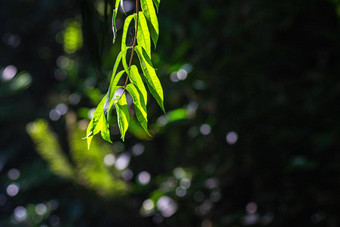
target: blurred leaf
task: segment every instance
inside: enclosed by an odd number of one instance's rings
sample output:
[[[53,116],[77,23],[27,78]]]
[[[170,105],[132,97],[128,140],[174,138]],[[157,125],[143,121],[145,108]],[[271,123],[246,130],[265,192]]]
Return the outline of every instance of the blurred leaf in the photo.
[[[58,141],[57,142],[56,136],[52,134],[50,130],[48,129],[48,125],[46,121],[42,120],[38,120],[29,124],[27,127],[27,131],[35,143],[37,150],[42,157],[48,162],[50,166],[52,171],[56,174],[63,177],[71,179],[74,178],[74,173],[71,165],[68,161],[66,157],[63,153]]]
[[[77,21],[69,19],[65,23],[65,30],[63,35],[64,45],[64,51],[69,54],[73,54],[74,53],[82,47],[83,43],[82,33],[81,26]]]
[[[100,103],[101,97],[102,99],[102,94],[99,89],[95,88],[91,88],[93,89],[89,89],[87,92],[87,95],[89,99],[90,99],[92,103],[97,104],[99,101]]]
[[[27,130],[36,145],[37,150],[43,159],[47,161],[52,171],[56,174],[62,177],[76,182],[86,187],[93,189],[103,196],[114,196],[122,193],[127,189],[125,183],[121,180],[119,178],[117,170],[110,169],[105,165],[104,160],[106,155],[110,154],[111,149],[109,145],[99,143],[95,140],[92,145],[92,149],[88,150],[85,143],[79,139],[84,132],[80,130],[74,114],[69,114],[66,116],[68,132],[68,139],[70,146],[71,155],[74,165],[70,163],[60,147],[55,135],[49,130],[46,122],[42,120],[38,120],[28,125]]]
[[[133,118],[133,119],[130,120],[129,129],[128,127],[129,132],[135,136],[137,138],[143,140],[151,140],[152,138],[151,136],[146,133],[142,126],[140,125],[138,121]]]
[[[119,179],[118,171],[111,167],[107,167],[104,162],[105,155],[111,154],[112,148],[110,145],[97,142],[96,138],[93,142],[91,150],[88,150],[85,143],[83,141],[79,140],[84,132],[80,130],[75,117],[72,113],[67,116],[67,126],[69,134],[68,137],[70,145],[72,157],[75,163],[75,167],[77,175],[77,182],[85,186],[93,189],[97,191],[100,195],[105,196],[115,196],[125,192],[127,188],[124,182]]]
[[[180,120],[187,119],[187,109],[183,108],[178,108],[180,109],[173,110],[167,113],[166,116],[166,117],[168,121],[168,123],[174,122]]]
[[[12,79],[3,83],[0,84],[0,97],[3,97],[10,96],[16,93],[26,89],[31,86],[31,82],[32,80],[31,75],[25,72],[21,72]]]

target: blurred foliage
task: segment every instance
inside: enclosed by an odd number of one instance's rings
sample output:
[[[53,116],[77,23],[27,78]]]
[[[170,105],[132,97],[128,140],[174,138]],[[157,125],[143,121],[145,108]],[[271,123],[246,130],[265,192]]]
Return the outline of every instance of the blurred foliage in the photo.
[[[80,140],[81,136],[84,134],[84,130],[80,130],[75,121],[75,116],[68,114],[66,118],[68,126],[68,133],[71,133],[68,137],[70,146],[70,152],[74,166],[70,163],[65,155],[62,151],[56,137],[48,130],[48,126],[46,122],[42,120],[37,121],[28,125],[28,131],[33,140],[36,144],[39,153],[48,163],[52,172],[60,176],[71,180],[97,191],[101,196],[110,197],[127,191],[126,185],[121,180],[117,178],[118,174],[109,169],[105,164],[112,165],[115,158],[110,152],[110,147],[104,144],[93,143],[93,151],[86,150],[86,144]],[[84,128],[85,122],[81,122]],[[104,163],[105,159],[109,159]]]
[[[340,91],[340,51],[339,0],[254,1],[250,0],[162,1],[159,10],[160,35],[157,50],[152,57],[164,90],[167,114],[163,115],[156,102],[151,102],[148,108],[151,138],[146,136],[134,116],[124,144],[120,141],[119,130],[116,126],[111,127],[113,145],[105,144],[100,138],[94,137],[94,148],[87,152],[84,130],[97,105],[107,90],[113,64],[120,45],[112,45],[111,15],[113,2],[105,0],[63,0],[59,1],[35,0],[3,0],[0,9],[0,32],[0,226],[276,226],[340,226],[340,164],[340,124],[338,120]],[[128,14],[134,12],[134,1],[124,0],[124,7]],[[119,13],[117,20],[118,33],[122,32],[123,13]],[[127,97],[130,113],[134,115],[131,97]]]
[[[65,53],[70,54],[74,53],[79,49],[82,47],[83,43],[82,35],[81,26],[77,21],[73,20],[67,20],[65,23],[65,30],[63,36],[64,40],[63,38],[64,49]]]

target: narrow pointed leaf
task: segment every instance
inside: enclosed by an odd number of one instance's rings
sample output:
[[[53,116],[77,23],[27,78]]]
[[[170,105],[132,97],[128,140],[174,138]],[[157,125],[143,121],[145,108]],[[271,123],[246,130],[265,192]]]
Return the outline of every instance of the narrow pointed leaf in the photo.
[[[127,105],[126,98],[125,94],[124,93],[115,105],[117,114],[118,125],[120,130],[122,140],[124,141],[125,139],[125,134],[128,128],[130,120],[130,117]]]
[[[120,1],[121,0],[116,0],[115,5],[115,7],[113,11],[112,23],[113,37],[113,43],[115,43],[117,31],[115,20],[118,14],[118,9]]]
[[[123,70],[119,72],[115,77],[112,83],[112,84],[109,95],[110,99],[111,100],[115,98],[114,95],[118,87],[122,87],[121,86],[117,86],[118,83],[120,79],[125,72],[124,70]]]
[[[118,9],[120,2],[120,0],[116,0],[115,5],[115,9]]]
[[[146,19],[143,12],[140,11],[139,14],[138,26],[137,39],[138,45],[142,46],[146,51],[151,60],[151,44],[150,35]]]
[[[114,9],[113,11],[112,20],[112,24],[113,40],[113,44],[115,43],[117,31],[115,20],[116,20],[117,13],[117,9]]]
[[[147,112],[145,104],[143,100],[142,99],[142,95],[132,83],[131,83],[127,85],[126,89],[132,97],[134,105],[136,116],[139,122],[145,131],[149,136],[151,136],[149,132],[148,133],[147,124],[148,120],[147,119]]]
[[[112,91],[112,98],[109,103],[108,112],[108,117],[110,113],[110,109],[111,110],[113,104],[117,103],[120,97],[121,93],[119,91],[116,95],[116,91],[121,88],[123,88],[123,86],[117,86],[117,84],[113,90],[112,88],[113,93]],[[119,79],[124,72],[125,74],[125,71],[122,71],[117,74],[117,81],[118,83]],[[109,122],[109,119],[106,120]]]
[[[131,68],[130,79],[131,81],[140,92],[142,96],[141,99],[145,104],[146,107],[147,103],[147,92],[142,79],[140,75],[136,66],[134,65],[132,65]]]
[[[117,35],[116,19],[116,18],[118,14],[118,9],[120,1],[121,0],[116,0],[115,4],[115,8],[113,9],[112,22],[113,39],[113,44],[115,43]]]
[[[135,18],[135,14],[128,16],[125,20],[123,29],[123,33],[121,47],[122,52],[126,49],[127,45],[126,47],[126,40],[128,32],[129,27],[132,20],[133,19]]]
[[[122,63],[125,71],[128,76],[130,76],[130,71],[126,60],[127,50],[131,47],[127,47],[129,48],[124,48],[126,49],[122,50]]]
[[[163,111],[164,113],[165,111],[163,103],[163,90],[160,82],[157,76],[154,68],[151,62],[151,60],[143,48],[139,46],[136,46],[135,50],[136,50],[144,76],[146,79],[147,85],[152,95],[156,100],[159,105]]]
[[[154,3],[157,10],[157,14],[159,10],[159,8],[160,0],[153,0],[153,4]]]
[[[108,142],[112,143],[110,136],[109,126],[108,122],[107,122],[105,117],[103,113],[102,115],[102,122],[103,122],[101,126],[102,126],[101,129],[101,134],[102,138]]]
[[[88,149],[90,148],[92,137],[98,133],[102,130],[108,128],[108,122],[105,120],[103,108],[107,97],[107,94],[106,94],[98,105],[93,115],[93,117],[87,129],[87,137],[85,137],[87,140],[88,145]]]
[[[87,140],[88,151],[90,148],[93,136],[93,130],[92,132],[93,124],[93,120],[92,118],[87,128],[86,135],[88,135],[84,138],[82,138]]]
[[[157,44],[159,33],[159,27],[157,15],[153,4],[152,0],[141,0],[141,7],[144,14],[149,23],[149,29],[151,36],[151,38],[156,48]]]
[[[109,115],[110,109],[112,105],[112,99],[114,98],[113,96],[115,92],[118,88],[120,86],[117,86],[118,83],[121,77],[125,72],[126,71],[121,71],[114,77],[115,78],[111,81],[110,86],[108,93],[109,95],[107,97],[105,102],[103,112],[104,110],[104,115],[107,121],[109,121]]]
[[[122,53],[120,52],[117,57],[113,68],[111,79],[108,91],[108,95],[109,94],[106,99],[104,106],[104,113],[107,120],[108,120],[108,112],[110,101],[111,100],[115,90],[114,88],[118,82],[120,77],[119,77],[117,82],[117,76],[116,74],[117,70],[122,58]]]

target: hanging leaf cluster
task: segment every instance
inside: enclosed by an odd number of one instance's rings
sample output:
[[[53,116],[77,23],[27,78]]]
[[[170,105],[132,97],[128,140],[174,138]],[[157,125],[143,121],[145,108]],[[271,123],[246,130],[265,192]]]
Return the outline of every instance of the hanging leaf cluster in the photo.
[[[125,19],[121,45],[121,50],[117,57],[114,65],[109,87],[107,92],[98,105],[88,126],[86,139],[89,149],[93,136],[100,132],[103,139],[112,143],[110,136],[109,124],[111,109],[115,108],[117,117],[117,121],[122,140],[124,141],[126,132],[129,126],[130,116],[126,99],[126,91],[130,94],[132,98],[136,117],[145,132],[149,135],[147,115],[147,91],[145,84],[147,85],[148,90],[155,99],[162,110],[165,112],[163,102],[163,90],[160,82],[157,76],[151,60],[151,40],[156,49],[159,33],[159,28],[157,15],[160,1],[161,0],[136,0],[136,12]],[[116,0],[112,18],[113,44],[117,36],[117,30],[115,21],[117,16],[119,4],[121,5],[121,9],[125,13],[123,4],[123,0]],[[132,46],[126,44],[128,32],[130,25],[134,20],[134,41]],[[141,73],[137,66],[132,64],[134,53],[138,56]],[[124,85],[117,85],[123,75],[127,76]],[[119,65],[123,65],[123,70],[118,72]],[[139,1],[140,1],[141,11],[139,9]]]

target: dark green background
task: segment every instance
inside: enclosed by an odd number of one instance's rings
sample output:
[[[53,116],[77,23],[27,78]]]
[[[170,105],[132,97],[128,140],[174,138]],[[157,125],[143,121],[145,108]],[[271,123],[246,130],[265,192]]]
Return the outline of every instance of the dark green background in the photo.
[[[72,143],[67,136],[71,133],[66,124],[67,114],[53,122],[48,114],[59,103],[67,104],[69,113],[77,113],[77,121],[84,123],[90,109],[95,107],[107,89],[111,70],[120,45],[120,38],[112,45],[111,22],[112,2],[85,0],[2,0],[0,4],[0,77],[7,65],[15,65],[18,74],[11,81],[0,79],[0,226],[248,226],[340,226],[340,156],[339,147],[340,125],[339,121],[340,107],[340,30],[338,13],[340,9],[337,1],[315,0],[260,1],[248,0],[181,0],[161,0],[159,12],[160,34],[157,49],[153,51],[153,61],[164,90],[167,125],[159,124],[164,117],[155,100],[150,97],[148,109],[149,124],[154,136],[149,142],[128,131],[125,144],[121,144],[116,126],[111,126],[114,144],[109,147],[97,137],[98,143],[118,157],[122,153],[130,155],[136,143],[144,145],[144,154],[132,157],[128,167],[135,176],[126,182],[128,189],[122,194],[102,195],[95,189],[60,176],[50,169],[50,164],[37,151],[36,143],[27,132],[27,124],[43,118],[57,137],[64,154],[72,164]],[[140,214],[143,201],[150,198],[155,202],[162,196],[169,196],[177,206],[177,211],[169,217],[163,217],[158,209],[147,217]],[[73,53],[65,53],[62,38],[69,19],[77,21],[81,25],[83,46]],[[175,190],[180,181],[173,177],[175,168],[182,168],[192,179],[184,197],[178,197]],[[174,82],[170,80],[171,73],[176,72],[185,64],[193,66],[185,80]],[[136,177],[141,170],[149,172],[152,180],[146,185],[140,185]],[[74,66],[61,70],[56,61],[61,56],[71,59]],[[13,211],[18,207],[26,209],[27,218],[17,222]],[[25,86],[13,85],[22,72],[30,74]],[[40,217],[35,212],[36,205],[44,203],[50,211]],[[20,187],[19,193],[12,197],[5,192],[13,182]],[[235,144],[226,143],[226,135],[232,131],[236,132],[239,138]],[[7,172],[14,168],[20,171],[20,178],[11,181]],[[69,99],[70,94],[77,94],[81,101],[72,104]],[[96,10],[98,3],[107,8],[107,15]],[[182,108],[192,110],[189,115],[179,114]],[[200,132],[208,125],[211,130],[206,136]],[[87,143],[82,139],[83,133],[77,137],[80,143]],[[118,20],[125,20],[121,12]],[[91,152],[103,152],[99,148]],[[84,149],[84,156],[90,154]]]

